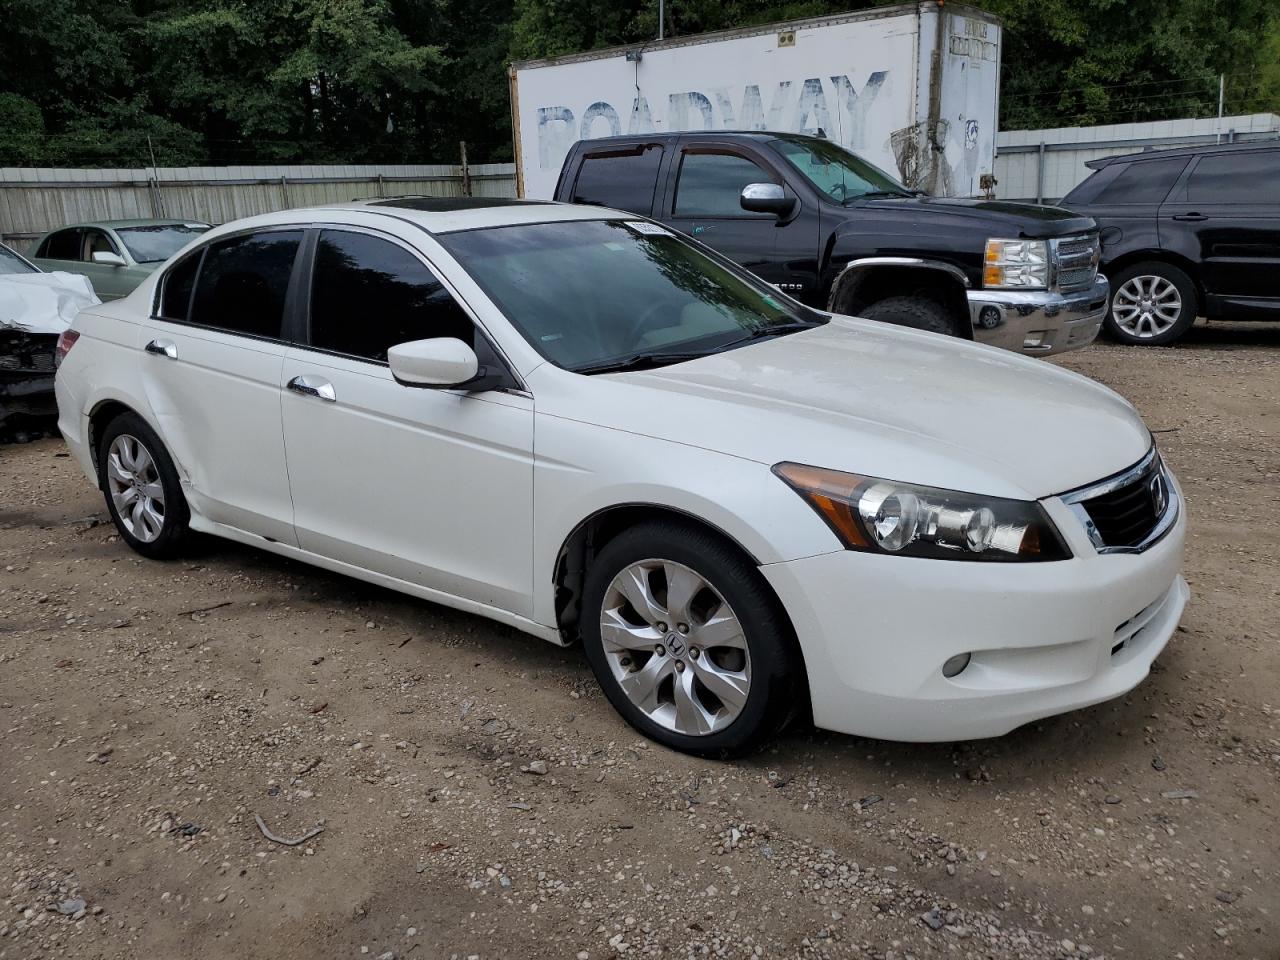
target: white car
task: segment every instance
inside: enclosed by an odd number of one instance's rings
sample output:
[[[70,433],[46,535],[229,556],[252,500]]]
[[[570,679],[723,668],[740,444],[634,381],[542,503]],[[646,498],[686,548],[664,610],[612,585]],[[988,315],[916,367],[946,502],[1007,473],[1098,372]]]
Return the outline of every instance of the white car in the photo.
[[[695,242],[633,215],[589,207],[503,200],[400,199],[276,213],[217,227],[186,248],[127,298],[82,312],[60,346],[59,425],[74,456],[102,490],[123,540],[149,558],[176,555],[189,531],[209,532],[491,618],[559,645],[579,640],[608,699],[642,733],[678,749],[723,756],[747,748],[808,709],[820,728],[895,740],[954,740],[999,735],[1031,720],[1119,696],[1140,682],[1174,630],[1189,592],[1179,573],[1186,523],[1179,490],[1135,409],[1106,387],[1046,363],[959,340],[810,310]]]

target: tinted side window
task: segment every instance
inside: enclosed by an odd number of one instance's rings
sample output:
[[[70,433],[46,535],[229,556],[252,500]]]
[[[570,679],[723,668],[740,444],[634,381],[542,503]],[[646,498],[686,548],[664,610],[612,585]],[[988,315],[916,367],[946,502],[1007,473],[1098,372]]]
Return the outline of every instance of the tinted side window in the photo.
[[[1112,182],[1102,189],[1092,202],[1100,204],[1128,204],[1161,203],[1187,164],[1187,157],[1145,161],[1138,161],[1127,163]]]
[[[284,305],[291,272],[302,235],[300,231],[278,231],[239,236],[211,244],[207,249],[199,276],[191,311],[191,322],[234,332],[279,339],[282,332]]]
[[[425,265],[401,246],[369,235],[339,231],[323,231],[317,246],[311,302],[310,343],[313,347],[385,363],[390,346],[420,339],[455,337],[474,347],[473,321]]]
[[[588,154],[584,156],[574,188],[573,202],[613,207],[647,216],[651,213],[658,171],[663,151],[661,145],[647,145],[640,148],[619,152]]]
[[[774,178],[754,162],[742,156],[719,153],[686,153],[681,164],[674,209],[674,216],[731,217],[747,217],[754,216],[741,208],[740,199],[742,188],[751,183],[773,182]]]
[[[1202,156],[1189,179],[1187,189],[1189,202],[1244,203],[1275,202],[1280,195],[1280,151],[1261,151],[1256,152]]]
[[[160,307],[160,317],[183,321],[187,320],[191,297],[203,251],[197,251],[177,264],[166,273],[163,283],[163,289]]]
[[[50,259],[73,261],[81,260],[81,231],[77,229],[70,229],[57,232],[48,237],[41,247],[40,256]]]

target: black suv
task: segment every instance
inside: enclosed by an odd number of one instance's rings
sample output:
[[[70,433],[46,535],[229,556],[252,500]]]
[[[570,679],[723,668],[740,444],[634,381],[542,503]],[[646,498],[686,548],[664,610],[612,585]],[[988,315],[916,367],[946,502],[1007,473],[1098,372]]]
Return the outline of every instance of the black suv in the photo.
[[[1213,319],[1280,321],[1280,140],[1172,149],[1095,160],[1086,164],[1095,171],[1063,199],[1062,205],[1095,218],[1101,229],[1102,269],[1111,281],[1112,296],[1105,323],[1108,333],[1124,343],[1162,345],[1178,340],[1200,315]]]
[[[705,243],[810,306],[972,339],[1039,357],[1087,345],[1096,337],[1105,308],[1108,282],[1097,274],[1098,236],[1093,220],[1058,208],[984,200],[931,198],[910,190],[868,162],[825,139],[783,133],[723,132],[637,135],[579,141],[566,156],[554,199],[623,209],[660,221]]]

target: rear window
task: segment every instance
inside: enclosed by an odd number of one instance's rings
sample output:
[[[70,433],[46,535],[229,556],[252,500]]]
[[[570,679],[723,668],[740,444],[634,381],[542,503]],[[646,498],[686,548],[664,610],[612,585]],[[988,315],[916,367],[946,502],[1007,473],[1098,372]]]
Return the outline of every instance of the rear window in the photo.
[[[1187,164],[1186,156],[1159,160],[1137,161],[1123,164],[1120,172],[1110,183],[1105,186],[1091,202],[1099,204],[1149,204],[1162,202]]]
[[[254,336],[278,339],[282,336],[284,303],[294,262],[301,239],[301,230],[265,232],[235,237],[211,244],[206,250],[191,308],[191,321],[201,325]]]
[[[1230,153],[1202,156],[1189,179],[1187,188],[1188,202],[1248,203],[1273,202],[1280,194],[1280,151],[1261,151],[1245,153]]]
[[[38,256],[44,258],[69,261],[79,261],[81,257],[81,231],[77,229],[70,229],[57,232],[48,237],[42,244]]]
[[[652,209],[658,171],[663,151],[661,146],[655,144],[634,148],[584,155],[574,187],[572,202],[610,207],[648,216]]]

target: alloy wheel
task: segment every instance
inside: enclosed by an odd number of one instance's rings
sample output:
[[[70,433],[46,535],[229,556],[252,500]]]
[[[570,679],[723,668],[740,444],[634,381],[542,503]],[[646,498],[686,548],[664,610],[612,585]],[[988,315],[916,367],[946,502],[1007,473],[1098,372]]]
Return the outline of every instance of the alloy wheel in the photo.
[[[628,699],[653,722],[680,735],[695,736],[711,734],[730,725],[743,710],[751,687],[751,661],[743,627],[729,605],[706,579],[687,566],[668,560],[652,559],[631,564],[613,578],[605,593],[600,624],[602,647],[614,678]]]
[[[1141,339],[1149,339],[1165,333],[1177,323],[1183,310],[1182,298],[1175,284],[1166,278],[1158,275],[1140,275],[1131,278],[1123,283],[1114,294],[1111,307],[1113,320],[1126,334]]]
[[[165,520],[165,493],[154,458],[142,442],[132,435],[122,434],[114,439],[108,451],[106,477],[108,490],[120,520],[127,531],[140,542],[149,543],[155,541],[163,532]]]

